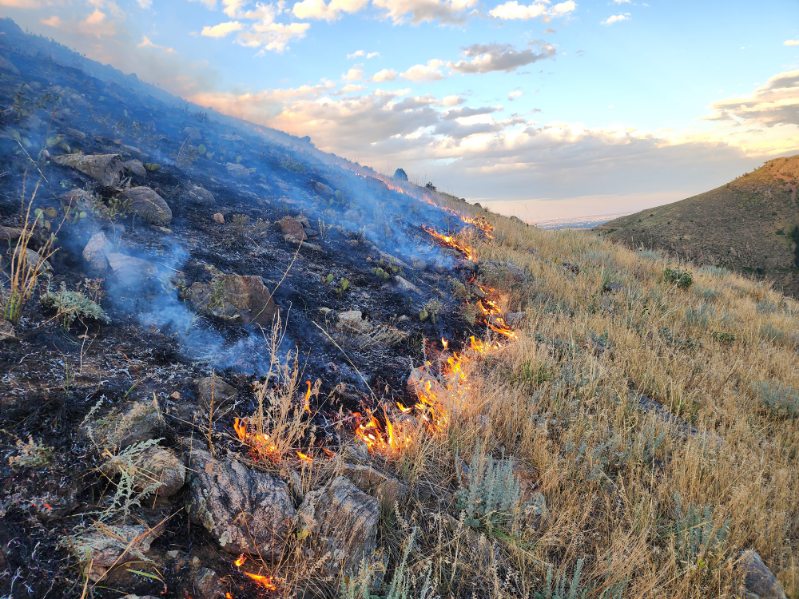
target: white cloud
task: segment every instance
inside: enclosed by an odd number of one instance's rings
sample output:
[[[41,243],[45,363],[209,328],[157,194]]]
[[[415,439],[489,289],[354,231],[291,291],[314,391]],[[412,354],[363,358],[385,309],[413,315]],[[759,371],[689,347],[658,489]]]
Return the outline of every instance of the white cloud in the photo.
[[[603,25],[609,26],[614,24],[631,20],[631,13],[622,13],[610,16],[601,22],[602,26]]]
[[[216,38],[223,38],[232,33],[237,32],[243,29],[242,23],[235,21],[230,21],[226,22],[223,22],[213,26],[204,26],[200,34],[205,37]]]
[[[141,40],[137,45],[138,48],[147,48],[155,50],[159,50],[170,54],[175,53],[175,49],[170,47],[157,44],[151,41],[151,39],[147,36],[143,36]]]
[[[295,22],[285,24],[272,21],[265,20],[253,24],[248,31],[241,32],[238,37],[238,42],[247,47],[260,48],[262,52],[267,51],[281,52],[285,51],[291,41],[295,39],[302,39],[310,28],[310,24]]]
[[[371,81],[379,83],[382,82],[392,81],[396,79],[398,75],[396,71],[392,69],[382,69],[374,74]]]
[[[346,81],[352,82],[357,81],[361,81],[365,75],[361,66],[356,66],[351,68],[344,74],[342,78]]]
[[[437,59],[432,59],[423,64],[416,64],[400,74],[402,78],[412,81],[427,81],[440,80],[445,77],[441,70],[445,65],[444,61]]]
[[[373,5],[386,11],[386,16],[396,23],[401,23],[408,19],[415,24],[428,21],[439,21],[443,23],[461,23],[465,18],[466,12],[476,6],[478,0],[372,0]]]
[[[331,0],[327,3],[323,0],[302,0],[294,4],[292,12],[295,17],[302,19],[315,19],[331,21],[338,19],[343,14],[353,14],[365,8],[369,0]]]
[[[509,92],[507,96],[508,100],[512,101],[517,99],[523,96],[523,91],[519,89],[517,89]]]
[[[147,9],[151,8],[152,2],[152,0],[137,0],[139,7],[143,9]]]
[[[620,5],[631,4],[632,2],[632,0],[612,0],[614,5]]]
[[[573,0],[566,0],[551,6],[549,0],[536,0],[529,4],[522,4],[515,0],[510,0],[493,8],[488,14],[493,17],[504,20],[529,20],[540,18],[547,20],[554,17],[560,17],[568,15],[576,10],[578,4]]]
[[[61,27],[63,23],[61,17],[54,15],[49,17],[41,19],[40,22],[42,24],[49,27],[57,28]]]
[[[360,58],[364,58],[368,60],[375,58],[380,56],[380,53],[375,51],[369,52],[362,50],[357,50],[353,52],[346,55],[347,59],[352,60]]]
[[[799,39],[788,39],[790,40],[785,40],[783,44],[786,46],[791,47],[799,47]]]
[[[453,70],[463,73],[484,73],[498,71],[508,72],[531,63],[554,56],[556,48],[549,44],[538,44],[538,51],[532,48],[517,51],[513,46],[506,44],[474,44],[464,49],[464,54],[468,59],[449,64]]]
[[[245,0],[222,0],[223,11],[228,17],[233,18],[241,18],[243,15],[241,10],[245,3]]]
[[[799,125],[799,70],[782,72],[774,76],[748,96],[720,101],[713,105],[714,113],[711,119],[716,120],[729,120],[744,124],[772,127],[780,125]]]

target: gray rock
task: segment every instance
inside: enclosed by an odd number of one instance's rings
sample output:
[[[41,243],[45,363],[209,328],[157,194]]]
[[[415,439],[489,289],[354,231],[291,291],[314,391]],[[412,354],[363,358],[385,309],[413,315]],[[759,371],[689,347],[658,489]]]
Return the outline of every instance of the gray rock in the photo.
[[[112,247],[110,242],[102,231],[94,234],[89,240],[83,250],[82,254],[83,258],[87,263],[91,269],[97,272],[105,272],[109,267],[109,263],[107,255],[111,250]]]
[[[218,376],[213,375],[196,380],[198,399],[198,404],[203,410],[208,411],[213,406],[215,413],[226,413],[232,408],[237,396],[237,390]]]
[[[185,202],[203,206],[212,206],[216,202],[214,194],[203,187],[189,182],[184,188],[180,199]]]
[[[0,241],[4,242],[8,242],[15,241],[20,237],[22,233],[22,229],[14,227],[8,227],[0,225]]]
[[[293,529],[296,513],[291,501],[287,485],[279,479],[269,474],[250,469],[239,462],[231,459],[216,460],[207,451],[195,450],[190,454],[189,464],[191,473],[189,480],[190,495],[188,511],[191,518],[205,527],[217,540],[223,550],[233,554],[243,553],[260,555],[266,559],[277,557],[281,550],[286,537]]]
[[[172,221],[172,212],[170,208],[163,198],[156,192],[150,188],[145,186],[140,186],[128,189],[123,193],[123,197],[128,200],[128,210],[134,215],[139,217],[147,223],[159,226],[166,226]]]
[[[127,161],[123,163],[123,167],[129,172],[134,175],[141,178],[145,178],[147,175],[147,171],[143,164],[140,160],[136,159],[132,159]]]
[[[407,487],[397,479],[381,472],[369,465],[345,463],[342,472],[361,490],[379,499],[384,507],[390,509],[395,503],[404,499],[407,494]]]
[[[218,224],[225,224],[225,219],[224,214],[223,214],[219,212],[213,214],[213,220]]]
[[[300,522],[303,532],[309,534],[309,545],[316,559],[328,554],[323,566],[329,575],[342,571],[346,574],[355,574],[364,559],[372,559],[376,549],[376,536],[379,513],[378,501],[360,490],[347,477],[339,476],[320,489],[307,494],[298,512]]]
[[[235,322],[240,322],[245,324],[256,323],[262,326],[271,326],[277,308],[261,278],[253,275],[218,274],[208,283],[194,282],[185,294],[187,298],[200,313]]]
[[[765,564],[757,551],[749,549],[743,552],[738,563],[738,567],[744,577],[745,598],[750,599],[786,599],[786,594],[782,586],[775,576]]]
[[[285,238],[298,242],[304,241],[308,238],[303,224],[298,218],[287,216],[277,221],[277,224],[280,228]]]
[[[415,293],[420,294],[421,292],[419,288],[415,285],[409,281],[399,275],[395,275],[394,280],[396,287],[400,290],[404,292]]]
[[[118,154],[101,154],[97,155],[67,154],[68,155],[57,156],[53,158],[53,162],[60,165],[69,167],[79,171],[93,179],[105,187],[116,187],[121,181],[124,169],[123,163]]]
[[[360,310],[349,310],[349,311],[338,312],[338,320],[336,324],[337,329],[344,332],[354,334],[364,334],[370,332],[373,328],[369,321],[364,319]]]
[[[33,268],[38,264],[40,264],[40,274],[44,274],[52,271],[52,268],[49,262],[42,257],[38,252],[30,248],[25,248],[25,261],[29,267]],[[7,252],[7,254],[11,260],[16,252],[16,246],[11,248]]]
[[[145,260],[117,252],[107,252],[106,256],[109,265],[117,280],[124,285],[136,285],[141,283],[141,281],[155,274],[155,267],[149,262]]]
[[[219,599],[225,597],[225,586],[217,573],[209,568],[205,567],[199,567],[192,578],[193,587],[195,594],[192,596],[198,599]]]
[[[130,458],[111,457],[102,467],[103,472],[110,477],[125,473],[132,477],[134,488],[140,492],[147,490],[152,494],[162,497],[170,497],[175,494],[183,487],[186,477],[186,469],[183,463],[174,451],[160,446],[153,446],[136,455],[132,464]]]
[[[5,320],[0,320],[0,343],[8,341],[16,341],[17,339],[13,325],[9,322]]]
[[[149,529],[141,525],[121,525],[107,527],[89,532],[78,537],[70,539],[70,546],[77,559],[87,566],[89,578],[93,581],[97,581],[104,577],[112,568],[121,567],[131,562],[148,561],[145,555],[153,541],[158,537],[162,529]]]
[[[160,411],[155,403],[151,401],[138,401],[131,404],[111,410],[105,417],[93,422],[85,422],[84,431],[97,445],[111,450],[124,448],[134,443],[156,438],[163,427],[163,421]]]

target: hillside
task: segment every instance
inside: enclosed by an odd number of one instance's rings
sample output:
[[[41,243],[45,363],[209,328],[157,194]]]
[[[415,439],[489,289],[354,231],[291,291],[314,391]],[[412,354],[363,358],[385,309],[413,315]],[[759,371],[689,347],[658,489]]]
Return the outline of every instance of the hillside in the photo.
[[[775,159],[721,187],[675,203],[647,210],[611,221],[597,228],[602,235],[636,248],[662,249],[672,254],[701,263],[717,265],[752,276],[768,279],[786,293],[799,297],[799,201],[796,194],[799,183],[799,155]]]
[[[26,33],[6,19],[0,26],[0,597],[237,599],[285,597],[363,599],[491,598],[754,597],[782,599],[799,594],[799,469],[799,305],[762,282],[620,245],[576,231],[546,231],[486,211],[451,195],[415,186],[314,148],[310,141],[206,112]]]

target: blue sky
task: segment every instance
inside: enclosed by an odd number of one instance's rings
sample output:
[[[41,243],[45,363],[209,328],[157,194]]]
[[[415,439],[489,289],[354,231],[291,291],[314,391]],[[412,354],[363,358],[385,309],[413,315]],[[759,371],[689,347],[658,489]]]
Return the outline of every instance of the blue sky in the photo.
[[[677,199],[712,188],[772,157],[799,151],[799,3],[795,0],[748,1],[614,0],[285,0],[0,0],[0,12],[24,26],[205,106],[311,138],[322,148],[389,172],[402,165],[413,178],[533,221],[561,217],[621,213]]]

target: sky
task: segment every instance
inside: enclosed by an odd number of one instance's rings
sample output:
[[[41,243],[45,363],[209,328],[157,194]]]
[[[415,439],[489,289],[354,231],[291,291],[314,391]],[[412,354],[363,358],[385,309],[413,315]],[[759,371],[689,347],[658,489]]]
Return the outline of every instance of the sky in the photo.
[[[709,190],[777,156],[799,152],[799,0],[648,0],[65,0],[0,0],[0,15],[13,17],[25,30],[50,37],[98,61],[112,65],[200,105],[301,136],[309,135],[316,146],[388,173],[401,166],[411,178],[530,222],[628,213]]]

